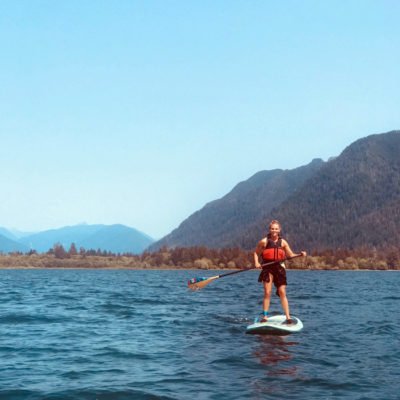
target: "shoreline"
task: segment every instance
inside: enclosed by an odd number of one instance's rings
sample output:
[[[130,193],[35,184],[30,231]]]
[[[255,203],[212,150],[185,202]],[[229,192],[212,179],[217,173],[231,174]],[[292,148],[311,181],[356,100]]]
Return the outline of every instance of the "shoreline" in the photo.
[[[3,270],[117,270],[121,271],[125,270],[136,271],[199,271],[204,272],[211,271],[209,272],[218,271],[225,272],[242,270],[240,268],[230,269],[213,268],[207,269],[201,269],[193,267],[192,268],[172,267],[148,267],[144,268],[136,267],[124,267],[120,266],[116,267],[104,266],[88,266],[84,267],[70,266],[72,267],[65,266],[47,267],[25,266],[0,266],[0,271]],[[353,272],[369,272],[373,271],[390,272],[400,272],[400,269],[384,269],[372,268],[342,269],[333,267],[331,268],[323,267],[325,268],[286,268],[287,271],[302,271],[306,272],[315,271],[325,271],[330,272],[334,271]]]
[[[58,257],[48,254],[0,254],[0,270],[35,269],[76,269],[131,270],[169,270],[173,271],[182,270],[188,271],[192,270],[201,271],[236,271],[246,269],[255,269],[251,261],[246,257],[233,261],[227,257],[222,264],[218,258],[212,259],[203,257],[190,259],[178,258],[176,260],[157,258],[157,254],[153,257],[148,255],[142,256],[133,256],[119,255],[115,256],[81,255],[72,255],[65,257]],[[365,259],[359,258],[349,258],[332,261],[323,257],[309,256],[307,258],[289,261],[287,265],[287,270],[322,271],[373,271],[377,270],[388,271],[400,270],[400,263],[388,263],[376,258]]]

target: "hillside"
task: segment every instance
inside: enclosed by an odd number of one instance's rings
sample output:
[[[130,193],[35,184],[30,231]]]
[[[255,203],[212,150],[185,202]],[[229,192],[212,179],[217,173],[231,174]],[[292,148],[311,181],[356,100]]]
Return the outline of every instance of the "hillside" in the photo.
[[[4,237],[14,241],[18,240],[18,239],[12,232],[5,228],[1,227],[0,228],[0,235]]]
[[[222,198],[209,203],[200,210],[196,212],[187,219],[176,229],[149,249],[154,250],[163,246],[171,247],[180,246],[234,247],[239,244],[232,241],[233,237],[240,238],[244,230],[258,222],[260,217],[267,215],[272,209],[280,204],[300,187],[318,171],[325,163],[320,159],[315,159],[310,164],[291,170],[283,170],[279,169],[259,172],[246,181],[239,183],[232,191]]]
[[[15,240],[13,240],[3,234],[0,234],[0,253],[19,252],[25,252],[29,251],[29,248],[23,244],[20,243]]]
[[[100,230],[104,225],[91,225],[81,224],[83,225],[69,226],[40,232],[20,238],[20,242],[39,252],[47,252],[56,243],[60,243],[67,249],[73,242],[77,245]]]
[[[34,249],[40,253],[45,252],[52,248],[57,243],[61,244],[67,251],[73,242],[78,249],[82,247],[89,249],[108,251],[115,253],[140,253],[152,243],[153,239],[133,228],[122,225],[84,225],[69,226],[45,231],[30,235],[19,239],[19,242],[29,249]]]
[[[116,224],[118,225],[105,226],[86,239],[81,241],[79,245],[87,249],[104,249],[112,251],[114,253],[128,253],[139,254],[150,245],[154,241],[150,237],[132,228],[122,225]]]
[[[298,191],[271,212],[269,218],[275,217],[283,222],[285,230],[290,234],[296,247],[317,250],[332,248],[357,248],[363,246],[381,248],[399,245],[400,239],[400,130],[384,134],[368,136],[355,142],[344,150],[340,156],[328,163]],[[243,245],[248,248],[255,239],[247,232]]]
[[[398,246],[400,239],[400,130],[374,135],[358,140],[349,146],[337,157],[326,163],[316,160],[307,166],[288,171],[263,171],[237,186],[225,197],[210,203],[187,219],[173,232],[151,247],[155,249],[163,245],[170,246],[186,246],[203,245],[211,247],[228,247],[239,246],[245,249],[252,249],[258,240],[266,234],[266,225],[272,218],[280,220],[293,248],[311,251],[340,248],[349,249],[365,246],[379,247]]]

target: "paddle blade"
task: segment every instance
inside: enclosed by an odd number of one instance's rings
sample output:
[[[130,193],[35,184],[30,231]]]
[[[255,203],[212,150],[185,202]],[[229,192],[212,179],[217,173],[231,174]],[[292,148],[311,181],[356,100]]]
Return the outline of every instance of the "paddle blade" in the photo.
[[[203,288],[214,280],[218,278],[218,276],[214,276],[214,277],[205,278],[203,277],[199,277],[193,278],[188,281],[188,288],[192,290],[198,290]]]

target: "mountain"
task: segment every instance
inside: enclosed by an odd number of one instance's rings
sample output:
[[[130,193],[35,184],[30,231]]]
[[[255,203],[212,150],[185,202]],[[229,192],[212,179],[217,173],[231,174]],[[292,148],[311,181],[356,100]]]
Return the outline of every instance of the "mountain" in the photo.
[[[52,249],[55,243],[61,243],[67,251],[72,242],[79,248],[78,243],[94,234],[101,229],[104,225],[91,225],[81,224],[83,225],[69,226],[40,232],[20,238],[20,242],[39,252],[47,252],[51,247]]]
[[[326,162],[315,160],[307,166],[287,171],[278,170],[261,172],[236,186],[231,192],[222,198],[210,203],[184,221],[180,226],[164,238],[152,245],[151,249],[156,249],[164,245],[168,247],[185,246],[232,247],[238,246],[247,249],[253,249],[258,240],[266,235],[266,226],[271,219],[278,219],[282,224],[285,236],[294,250],[305,249],[309,251],[340,248],[350,249],[365,246],[373,247],[398,246],[400,237],[400,130],[387,133],[372,135],[356,141],[349,146],[337,157]]]
[[[148,236],[132,228],[122,225],[113,225],[109,226],[105,226],[81,242],[81,246],[87,249],[105,249],[110,250],[115,253],[129,253],[127,252],[138,254],[147,248],[154,240]]]
[[[180,226],[168,235],[150,247],[151,251],[164,246],[170,247],[181,246],[234,247],[239,244],[232,238],[240,238],[245,229],[259,222],[260,217],[266,216],[272,209],[280,204],[305,183],[309,179],[316,174],[325,163],[320,159],[315,159],[310,164],[291,170],[283,170],[279,169],[259,172],[246,181],[239,183],[232,191],[222,198],[209,203],[182,222]]]
[[[18,240],[18,238],[9,230],[3,227],[0,227],[0,235],[1,235],[11,240]]]
[[[67,251],[74,242],[78,250],[82,246],[87,250],[92,249],[96,250],[99,249],[116,253],[128,252],[135,253],[140,253],[151,244],[155,240],[133,228],[122,225],[88,225],[84,224],[82,225],[70,226],[44,231],[21,238],[19,242],[30,248],[37,250],[39,252],[46,252],[57,243],[61,243]]]
[[[297,191],[271,212],[269,218],[275,217],[284,222],[285,231],[290,232],[296,247],[315,250],[338,248],[352,249],[365,246],[372,248],[397,247],[400,239],[400,131],[394,131],[384,134],[371,135],[355,142],[345,149],[340,156],[329,162]],[[249,247],[251,240],[243,245]]]
[[[23,237],[31,235],[35,233],[36,232],[30,232],[22,231],[15,229],[8,229],[7,231],[13,235],[13,237],[19,240],[20,239]],[[1,227],[0,229],[2,229]]]
[[[1,234],[0,235],[0,253],[19,252],[28,252],[29,250],[30,249],[26,246]]]

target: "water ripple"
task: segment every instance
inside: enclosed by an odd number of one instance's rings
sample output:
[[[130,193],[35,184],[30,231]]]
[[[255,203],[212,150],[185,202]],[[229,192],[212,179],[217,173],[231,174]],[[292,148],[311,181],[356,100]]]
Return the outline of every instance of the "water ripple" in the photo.
[[[288,293],[292,313],[302,319],[305,329],[297,335],[285,336],[245,335],[245,328],[261,310],[262,288],[257,281],[257,274],[251,272],[218,280],[199,292],[187,291],[186,282],[196,271],[35,270],[0,270],[1,293],[0,316],[0,400],[27,400],[60,399],[64,400],[187,399],[274,399],[281,398],[298,400],[331,399],[357,400],[377,398],[388,400],[399,399],[400,320],[398,312],[400,298],[395,292],[400,284],[400,273],[320,271],[288,271]],[[271,303],[271,313],[281,312],[278,298],[274,296]]]

